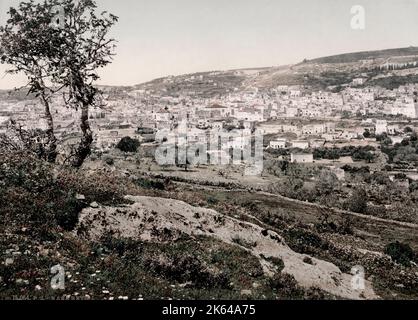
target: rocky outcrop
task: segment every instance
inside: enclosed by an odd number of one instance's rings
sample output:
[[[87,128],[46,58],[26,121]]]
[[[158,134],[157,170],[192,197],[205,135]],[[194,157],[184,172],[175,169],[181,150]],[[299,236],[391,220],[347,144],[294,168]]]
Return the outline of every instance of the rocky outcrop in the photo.
[[[267,259],[273,257],[282,259],[285,267],[282,272],[292,275],[300,285],[306,288],[316,287],[339,297],[349,299],[377,299],[370,282],[365,281],[365,290],[358,290],[352,286],[353,275],[343,273],[334,264],[297,253],[289,248],[282,237],[273,231],[264,229],[257,225],[237,220],[209,209],[194,207],[182,201],[160,198],[127,196],[126,200],[130,200],[132,204],[117,208],[111,207],[86,208],[81,214],[78,228],[79,232],[84,231],[86,237],[92,240],[97,240],[104,234],[108,232],[124,238],[131,238],[149,241],[172,241],[183,233],[193,236],[203,235],[216,238],[229,244],[240,245],[260,259],[266,273],[274,274],[274,267]]]

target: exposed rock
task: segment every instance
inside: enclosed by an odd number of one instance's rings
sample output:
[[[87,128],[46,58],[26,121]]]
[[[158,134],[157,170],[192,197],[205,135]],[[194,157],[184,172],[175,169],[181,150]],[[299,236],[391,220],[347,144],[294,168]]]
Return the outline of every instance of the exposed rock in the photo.
[[[99,206],[97,202],[92,202],[90,205],[91,208],[99,208]]]
[[[75,198],[77,199],[75,200],[81,201],[86,200],[86,197],[84,195],[78,194],[77,194]]]
[[[241,295],[246,296],[251,296],[252,295],[252,291],[250,290],[241,290]]]
[[[104,214],[99,215],[97,208],[88,208],[82,211],[80,218],[80,225],[87,227],[87,236],[92,240],[97,240],[108,231],[126,238],[140,239],[144,241],[158,241],[155,230],[170,230],[172,234],[179,233],[184,233],[194,236],[209,236],[233,245],[237,245],[233,240],[237,238],[241,239],[246,243],[257,243],[257,247],[245,248],[255,256],[273,257],[280,258],[283,262],[285,267],[283,272],[292,275],[302,287],[309,288],[314,287],[319,288],[336,296],[349,299],[377,299],[370,282],[366,281],[366,288],[363,292],[355,289],[351,286],[352,275],[342,273],[338,267],[331,263],[311,257],[312,265],[305,262],[307,256],[295,252],[288,247],[282,237],[273,231],[267,233],[273,237],[264,237],[264,229],[254,224],[244,222],[221,214],[213,210],[194,207],[182,201],[160,198],[127,196],[126,199],[134,203],[125,207],[127,214],[119,214],[116,208],[104,207],[99,210]],[[260,258],[261,263],[266,274],[272,275],[275,271],[274,267],[270,262]],[[220,217],[224,220],[222,224],[217,223]],[[151,212],[158,212],[157,216]],[[150,220],[151,215],[154,219]]]

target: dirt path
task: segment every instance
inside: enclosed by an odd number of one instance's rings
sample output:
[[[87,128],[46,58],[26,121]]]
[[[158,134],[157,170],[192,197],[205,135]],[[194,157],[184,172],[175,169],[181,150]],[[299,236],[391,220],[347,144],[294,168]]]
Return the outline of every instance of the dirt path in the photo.
[[[183,185],[181,184],[195,186],[201,189],[215,190],[219,190],[223,192],[246,192],[251,191],[257,194],[264,195],[270,197],[274,197],[281,200],[300,205],[321,210],[326,210],[342,215],[349,216],[371,221],[384,223],[388,225],[394,225],[418,230],[418,224],[411,223],[381,218],[369,215],[366,215],[338,209],[325,207],[318,204],[307,202],[302,201],[263,191],[255,191],[251,190],[248,186],[244,186],[238,187],[235,182],[231,182],[231,189],[225,188],[225,186],[216,186],[214,182],[206,183],[191,179],[190,180],[173,176],[169,176],[176,184]],[[165,175],[145,173],[147,175],[156,178],[163,178]],[[219,181],[219,183],[223,183],[227,184],[227,182]],[[176,181],[177,177],[180,181]]]
[[[280,195],[277,195],[265,192],[257,192],[257,193],[268,196],[272,197],[276,197],[283,200],[306,206],[324,210],[328,210],[332,211],[336,213],[342,214],[367,220],[379,222],[382,222],[389,225],[395,225],[414,229],[418,229],[418,225],[416,224],[399,221],[389,219],[385,219],[369,215],[366,215],[337,209],[333,208],[332,209],[317,204],[311,203],[289,198],[284,197]]]

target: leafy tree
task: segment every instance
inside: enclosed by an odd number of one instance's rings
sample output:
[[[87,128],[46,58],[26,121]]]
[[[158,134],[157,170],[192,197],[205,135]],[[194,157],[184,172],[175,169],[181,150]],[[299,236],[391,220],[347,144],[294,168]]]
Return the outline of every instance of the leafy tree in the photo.
[[[365,213],[367,209],[367,203],[368,199],[366,190],[363,188],[357,188],[353,193],[351,197],[349,198],[348,203],[348,207],[350,211],[357,213]]]
[[[377,171],[372,174],[370,178],[372,184],[383,185],[391,186],[392,184],[392,182],[389,177],[388,174],[383,172]]]
[[[69,158],[73,167],[80,167],[91,151],[93,136],[89,121],[89,107],[101,107],[100,93],[93,83],[99,79],[97,71],[110,63],[114,54],[115,40],[107,37],[111,27],[118,21],[117,17],[106,12],[96,14],[97,5],[94,0],[46,0],[40,4],[31,0],[27,2],[22,2],[17,9],[13,8],[9,10],[10,17],[6,26],[1,29],[2,48],[2,62],[14,65],[11,73],[23,72],[28,76],[29,80],[30,91],[40,96],[46,107],[46,113],[49,118],[49,131],[53,130],[53,124],[48,103],[52,94],[64,89],[64,96],[67,105],[81,110],[80,126],[82,133],[82,139]]]
[[[319,195],[329,195],[336,191],[339,188],[340,184],[336,175],[333,173],[327,170],[322,170],[319,175],[318,180],[316,184],[316,188]]]
[[[374,160],[375,156],[370,152],[363,149],[359,149],[358,151],[354,153],[352,157],[353,157],[354,160],[359,160],[357,161],[363,160],[368,161],[366,162],[370,163]]]
[[[45,134],[49,140],[45,144],[46,153],[40,156],[51,162],[55,161],[57,154],[56,150],[57,142],[54,132],[53,119],[51,112],[51,98],[56,90],[52,86],[51,81],[52,67],[50,63],[52,56],[55,53],[51,45],[51,40],[59,36],[59,31],[49,26],[52,18],[51,10],[46,5],[36,4],[32,1],[29,2],[22,2],[17,9],[11,7],[8,13],[9,17],[5,26],[0,26],[0,55],[2,64],[6,64],[10,67],[5,73],[12,74],[16,74],[23,73],[27,78],[27,83],[23,88],[28,88],[28,94],[33,94],[39,98],[44,107],[44,115],[47,121],[47,128]]]
[[[376,135],[376,140],[380,142],[385,140],[388,136],[387,133],[383,133],[379,135]]]
[[[133,139],[129,137],[125,137],[120,140],[121,141],[117,144],[116,148],[124,152],[128,152],[132,153],[136,152],[139,146],[140,146],[140,142],[136,139]]]
[[[401,145],[405,147],[408,146],[409,146],[410,142],[410,139],[408,138],[406,138],[402,140]]]

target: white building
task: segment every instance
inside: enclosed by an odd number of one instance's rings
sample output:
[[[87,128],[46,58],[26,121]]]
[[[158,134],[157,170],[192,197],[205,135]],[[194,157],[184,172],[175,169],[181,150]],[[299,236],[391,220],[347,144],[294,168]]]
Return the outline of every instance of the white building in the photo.
[[[322,134],[326,132],[326,126],[323,124],[315,124],[313,125],[307,125],[303,127],[302,132],[303,134],[308,135],[318,135]]]
[[[404,137],[400,136],[394,136],[392,137],[391,138],[392,142],[394,145],[398,143],[401,143],[404,139]]]
[[[387,130],[388,134],[393,135],[398,134],[396,133],[400,132],[400,130],[399,125],[389,125]]]
[[[359,136],[359,132],[357,130],[353,129],[351,130],[347,130],[343,131],[340,137],[340,138],[349,140],[353,139],[357,139]]]
[[[405,116],[409,118],[418,118],[418,106],[417,101],[412,98],[405,98],[405,99],[397,101],[395,103],[391,110],[391,114],[394,115],[401,115]]]
[[[292,153],[291,156],[291,163],[313,163],[314,161],[314,159],[313,154],[302,154]]]
[[[219,131],[223,129],[223,122],[221,121],[216,121],[212,123],[212,129],[219,130]]]
[[[294,140],[296,141],[292,141],[292,147],[295,148],[304,149],[308,149],[309,147],[309,141],[301,140]]]
[[[154,118],[156,122],[166,122],[170,121],[170,112],[169,112],[166,110],[160,110],[159,112],[155,113],[155,114]]]
[[[385,120],[377,120],[376,123],[376,134],[379,135],[384,134],[382,133],[387,133],[388,129],[387,121]]]
[[[271,141],[269,147],[272,149],[278,150],[279,149],[285,149],[286,147],[286,139],[276,139],[278,140]]]
[[[310,141],[310,144],[311,148],[320,148],[324,146],[326,142],[326,140],[324,139],[314,139]]]
[[[286,108],[286,116],[289,117],[297,117],[299,113],[299,112],[298,108],[288,107],[290,108]]]

